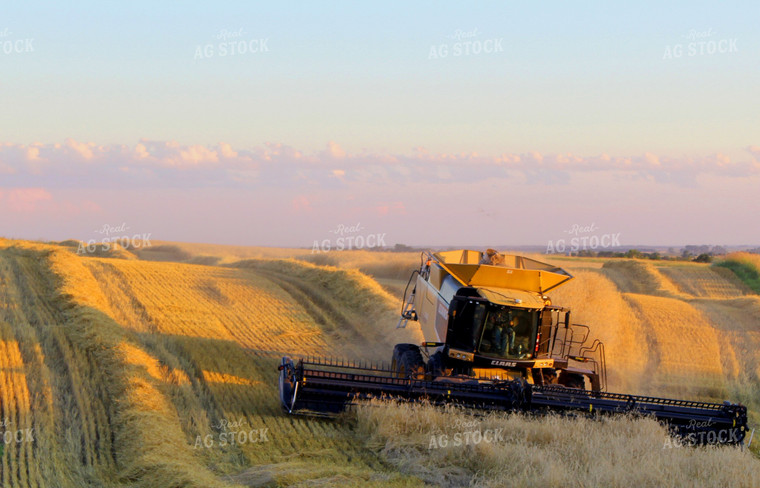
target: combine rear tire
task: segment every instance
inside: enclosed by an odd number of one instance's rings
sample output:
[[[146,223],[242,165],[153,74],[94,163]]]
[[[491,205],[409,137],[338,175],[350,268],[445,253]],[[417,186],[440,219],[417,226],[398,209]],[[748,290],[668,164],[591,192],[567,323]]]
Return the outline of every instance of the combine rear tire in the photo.
[[[568,388],[571,388],[585,390],[585,378],[583,375],[574,373],[569,373],[563,370],[560,374],[558,381],[559,384]]]
[[[395,346],[392,361],[392,368],[396,373],[397,377],[402,378],[419,378],[423,376],[425,371],[425,363],[420,350],[419,346],[411,344],[399,344]]]

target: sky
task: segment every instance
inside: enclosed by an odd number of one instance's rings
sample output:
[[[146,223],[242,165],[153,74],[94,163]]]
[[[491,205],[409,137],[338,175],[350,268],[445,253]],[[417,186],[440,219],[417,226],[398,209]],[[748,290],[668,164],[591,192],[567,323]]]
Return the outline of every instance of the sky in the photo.
[[[756,27],[760,5],[754,2],[503,2],[323,2],[319,3],[249,2],[72,2],[68,5],[29,1],[4,3],[0,26],[0,236],[49,240],[102,238],[104,225],[164,240],[250,245],[313,247],[314,242],[335,244],[339,234],[411,245],[554,245],[573,236],[616,236],[621,245],[760,245],[756,214],[760,203],[760,33]]]

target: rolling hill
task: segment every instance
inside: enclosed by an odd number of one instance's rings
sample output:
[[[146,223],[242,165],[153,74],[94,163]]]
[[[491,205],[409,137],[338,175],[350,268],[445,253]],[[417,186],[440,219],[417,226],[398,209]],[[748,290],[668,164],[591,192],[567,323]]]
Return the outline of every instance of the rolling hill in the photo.
[[[665,431],[654,422],[622,418],[599,423],[556,418],[530,419],[515,415],[471,416],[463,412],[386,404],[362,408],[337,422],[284,416],[278,405],[276,368],[282,354],[388,359],[394,343],[421,341],[418,329],[395,330],[401,290],[408,272],[418,261],[418,255],[349,252],[320,255],[263,248],[224,250],[224,254],[212,247],[165,247],[152,256],[118,253],[78,256],[74,246],[1,239],[0,244],[0,398],[4,432],[13,434],[10,442],[4,442],[0,472],[5,487],[146,486],[420,486],[424,484],[502,486],[506,479],[518,483],[671,486],[709,474],[709,480],[749,487],[760,478],[760,462],[749,453],[733,449],[664,449]],[[594,266],[577,263],[576,279],[553,295],[554,302],[575,307],[577,321],[587,323],[607,342],[611,389],[746,401],[757,413],[760,300],[723,271],[703,266],[686,269],[649,267],[634,260]],[[429,448],[430,435],[457,424],[510,431],[502,443],[469,447],[465,451]],[[644,452],[657,469],[654,475],[593,466],[612,449],[623,460],[628,449]],[[519,459],[543,460],[504,470],[504,463],[526,451]],[[637,441],[626,447],[624,440],[633,436]]]

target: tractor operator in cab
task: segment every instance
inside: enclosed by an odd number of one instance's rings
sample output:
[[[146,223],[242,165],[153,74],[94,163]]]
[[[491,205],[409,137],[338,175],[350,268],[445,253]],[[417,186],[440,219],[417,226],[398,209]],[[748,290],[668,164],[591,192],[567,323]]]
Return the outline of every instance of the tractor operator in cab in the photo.
[[[514,349],[516,320],[508,311],[494,311],[489,315],[488,322],[488,327],[490,330],[490,340],[493,352],[502,356],[506,356],[513,353]]]

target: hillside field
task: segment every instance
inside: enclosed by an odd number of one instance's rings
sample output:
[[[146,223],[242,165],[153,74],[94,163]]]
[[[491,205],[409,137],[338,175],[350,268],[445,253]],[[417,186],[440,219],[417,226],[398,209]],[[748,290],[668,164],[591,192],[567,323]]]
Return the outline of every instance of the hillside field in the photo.
[[[459,486],[760,486],[759,438],[754,439],[752,452],[735,448],[682,448],[672,445],[663,428],[649,419],[612,418],[601,421],[555,417],[531,418],[514,414],[473,415],[459,410],[383,403],[361,407],[334,421],[284,416],[277,400],[277,367],[281,356],[328,356],[389,361],[394,343],[423,341],[417,326],[395,329],[401,298],[409,273],[419,265],[419,254],[354,251],[315,253],[308,250],[163,243],[139,251],[122,249],[78,255],[76,242],[45,243],[0,239],[0,404],[4,437],[0,470],[3,486],[24,487]],[[568,269],[576,278],[550,295],[555,303],[573,308],[575,322],[587,324],[606,343],[610,390],[714,401],[740,401],[750,406],[752,426],[760,426],[760,297],[727,269],[703,264],[613,260],[590,260],[534,256]],[[457,447],[439,445],[440,436],[458,430],[501,432],[493,441]]]

